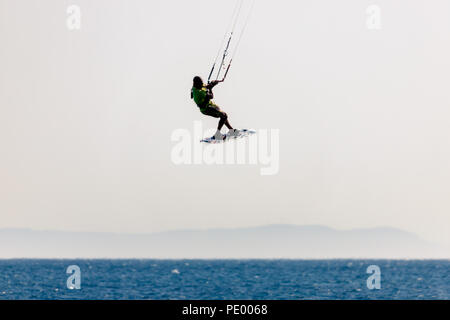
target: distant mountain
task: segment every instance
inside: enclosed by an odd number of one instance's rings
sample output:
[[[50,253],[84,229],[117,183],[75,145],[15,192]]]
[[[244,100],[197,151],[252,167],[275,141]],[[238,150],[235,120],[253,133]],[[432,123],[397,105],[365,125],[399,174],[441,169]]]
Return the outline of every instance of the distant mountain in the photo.
[[[185,230],[146,234],[83,233],[78,232],[40,231],[21,229],[0,229],[0,258],[167,258],[171,259],[194,258],[206,259],[217,258],[261,258],[316,259],[339,258],[370,258],[405,259],[450,258],[450,250],[424,241],[415,235],[398,229],[385,228],[360,229],[341,231],[321,226],[272,225],[260,227],[233,229]]]

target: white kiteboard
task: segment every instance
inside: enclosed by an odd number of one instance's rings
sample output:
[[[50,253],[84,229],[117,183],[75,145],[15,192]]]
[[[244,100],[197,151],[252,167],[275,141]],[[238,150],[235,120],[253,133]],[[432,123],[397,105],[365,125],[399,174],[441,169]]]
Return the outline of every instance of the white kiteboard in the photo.
[[[246,137],[247,137],[257,133],[256,132],[251,130],[245,129],[240,129],[238,134],[236,135],[229,135],[228,133],[223,136],[225,136],[223,140],[218,140],[213,137],[203,139],[203,140],[200,141],[204,143],[214,144],[226,142],[232,140],[240,139]]]

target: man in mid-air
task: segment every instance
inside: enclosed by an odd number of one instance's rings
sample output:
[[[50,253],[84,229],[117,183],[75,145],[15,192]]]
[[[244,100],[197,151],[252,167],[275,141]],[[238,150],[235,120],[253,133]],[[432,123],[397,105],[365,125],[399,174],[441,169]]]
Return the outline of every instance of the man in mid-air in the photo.
[[[227,137],[221,133],[221,130],[224,125],[229,129],[228,135],[233,136],[237,136],[240,130],[233,129],[228,120],[228,115],[219,108],[212,100],[214,97],[212,90],[220,81],[213,81],[205,85],[201,77],[197,76],[193,80],[193,87],[191,91],[191,99],[193,99],[203,114],[209,116],[216,118],[220,118],[217,131],[213,138],[217,140],[223,140]]]

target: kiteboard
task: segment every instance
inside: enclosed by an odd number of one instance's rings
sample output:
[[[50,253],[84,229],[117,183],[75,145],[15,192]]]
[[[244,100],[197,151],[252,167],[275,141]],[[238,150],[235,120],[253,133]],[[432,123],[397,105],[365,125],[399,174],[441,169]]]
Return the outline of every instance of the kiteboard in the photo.
[[[245,129],[240,129],[238,134],[236,135],[226,134],[224,135],[224,139],[222,140],[215,139],[215,137],[206,138],[200,141],[203,143],[214,144],[222,143],[233,140],[240,139],[256,134],[256,132],[251,130]]]

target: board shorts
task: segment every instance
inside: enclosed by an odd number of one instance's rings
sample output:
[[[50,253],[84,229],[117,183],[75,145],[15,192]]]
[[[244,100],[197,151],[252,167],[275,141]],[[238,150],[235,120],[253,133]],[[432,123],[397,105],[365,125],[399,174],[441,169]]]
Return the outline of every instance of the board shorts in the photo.
[[[202,113],[205,115],[210,116],[216,118],[221,118],[224,114],[218,106],[214,104],[210,104],[206,107],[202,108],[200,108],[201,113]]]

